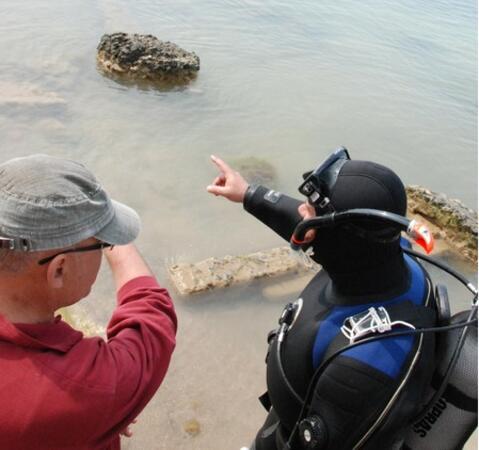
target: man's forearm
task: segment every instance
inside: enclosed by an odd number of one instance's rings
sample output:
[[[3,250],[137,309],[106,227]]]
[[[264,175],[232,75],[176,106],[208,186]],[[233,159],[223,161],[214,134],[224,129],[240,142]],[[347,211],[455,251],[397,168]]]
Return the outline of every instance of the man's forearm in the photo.
[[[112,249],[105,250],[105,255],[111,268],[117,290],[129,281],[140,276],[153,276],[152,272],[134,245],[134,243],[122,246],[116,246]]]
[[[293,198],[281,193],[273,191],[263,186],[249,186],[243,201],[244,209],[254,216],[286,240],[289,241],[296,226],[302,219],[297,209],[301,205],[301,201]]]

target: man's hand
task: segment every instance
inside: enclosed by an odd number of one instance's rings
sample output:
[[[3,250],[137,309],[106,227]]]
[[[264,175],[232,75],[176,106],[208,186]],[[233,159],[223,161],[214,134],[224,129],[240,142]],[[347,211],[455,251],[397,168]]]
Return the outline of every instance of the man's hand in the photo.
[[[301,204],[298,208],[299,215],[300,214],[303,218],[303,220],[307,220],[316,217],[316,212],[313,206],[306,202]],[[305,243],[308,243],[315,239],[316,234],[316,230],[310,230],[306,232],[304,240],[305,240]]]
[[[126,426],[121,432],[120,430],[120,435],[130,438],[131,436],[132,438],[133,432],[131,428],[131,425],[137,423],[137,419],[133,419],[133,420],[130,425]]]
[[[212,184],[207,187],[208,192],[215,195],[224,197],[233,202],[243,202],[246,191],[248,187],[248,183],[244,179],[239,173],[233,170],[221,159],[211,154],[211,158],[213,162],[220,170],[220,174],[214,179]]]

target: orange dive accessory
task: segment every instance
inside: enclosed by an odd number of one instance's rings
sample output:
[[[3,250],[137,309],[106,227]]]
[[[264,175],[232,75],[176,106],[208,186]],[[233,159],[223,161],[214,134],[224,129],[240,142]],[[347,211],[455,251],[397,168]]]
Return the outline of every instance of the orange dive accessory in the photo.
[[[425,250],[427,254],[431,253],[434,247],[434,240],[432,234],[426,226],[415,220],[412,220],[409,225],[406,231],[406,234],[413,239],[414,242]]]

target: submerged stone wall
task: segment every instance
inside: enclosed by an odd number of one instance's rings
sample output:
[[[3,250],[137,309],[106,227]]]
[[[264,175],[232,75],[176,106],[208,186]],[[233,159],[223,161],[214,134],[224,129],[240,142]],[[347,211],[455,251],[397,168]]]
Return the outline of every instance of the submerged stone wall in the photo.
[[[227,287],[234,284],[250,281],[254,279],[276,276],[292,272],[303,272],[311,269],[302,264],[300,260],[293,255],[289,247],[285,246],[247,255],[233,256],[228,255],[221,258],[211,258],[195,263],[185,263],[175,264],[167,268],[177,290],[183,295],[197,293],[210,289]]]
[[[319,269],[318,264],[308,268],[290,251],[289,247],[281,247],[248,255],[234,256],[226,256],[222,258],[211,258],[195,263],[181,263],[170,266],[168,270],[176,289],[183,295],[201,292],[209,289],[226,287],[238,283],[243,283],[258,278],[278,276],[291,272],[300,273]],[[448,199],[444,194],[438,194],[419,186],[411,186],[407,188],[408,200],[408,216],[416,218],[427,225],[437,242],[437,251],[450,250],[472,263],[477,264],[477,213],[471,209],[464,206],[460,201]]]

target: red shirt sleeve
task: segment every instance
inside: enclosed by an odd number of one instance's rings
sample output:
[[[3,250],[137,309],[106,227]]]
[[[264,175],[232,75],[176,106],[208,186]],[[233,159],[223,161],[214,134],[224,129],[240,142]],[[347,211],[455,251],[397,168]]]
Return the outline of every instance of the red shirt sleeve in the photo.
[[[108,345],[116,377],[116,390],[110,409],[105,418],[107,422],[101,428],[119,432],[137,416],[153,396],[166,374],[175,345],[175,337],[177,326],[177,319],[172,302],[167,290],[160,287],[154,277],[142,276],[129,281],[118,291],[117,298],[118,305],[113,314],[107,329]]]

